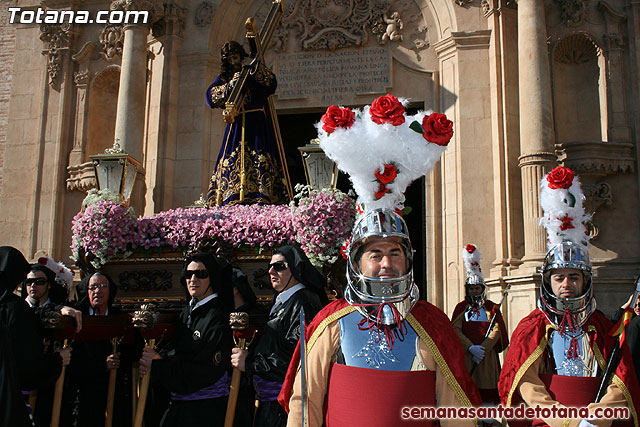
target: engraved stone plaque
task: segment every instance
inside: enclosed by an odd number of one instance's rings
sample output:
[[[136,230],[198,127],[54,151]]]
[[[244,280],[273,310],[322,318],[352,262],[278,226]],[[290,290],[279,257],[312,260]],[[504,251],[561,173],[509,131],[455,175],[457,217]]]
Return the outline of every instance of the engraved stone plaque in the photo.
[[[350,100],[354,95],[383,94],[392,84],[391,55],[388,46],[381,46],[356,49],[343,49],[335,52],[325,51],[312,51],[279,54],[277,65],[278,85],[277,95],[279,100],[303,99],[309,97],[332,103],[338,103]]]

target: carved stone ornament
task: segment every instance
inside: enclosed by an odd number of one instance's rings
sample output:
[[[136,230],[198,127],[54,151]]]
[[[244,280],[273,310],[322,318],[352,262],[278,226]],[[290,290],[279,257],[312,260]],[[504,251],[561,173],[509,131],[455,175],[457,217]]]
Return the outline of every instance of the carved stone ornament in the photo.
[[[166,291],[172,287],[171,278],[172,280],[172,273],[166,270],[139,270],[137,271],[128,271],[122,272],[119,276],[119,286],[124,292],[133,291]]]
[[[45,49],[41,52],[48,57],[47,68],[49,80],[49,85],[53,87],[57,84],[58,75],[61,69],[62,57],[63,52],[69,50],[73,38],[77,33],[72,24],[62,24],[58,25],[46,24],[41,24],[40,29],[40,38],[45,44]]]
[[[78,71],[74,73],[74,83],[79,87],[84,87],[88,84],[90,75],[88,70],[84,70],[82,71]]]
[[[555,61],[570,65],[578,65],[590,62],[595,61],[600,54],[600,49],[593,40],[592,40],[584,34],[579,33],[569,35],[561,39],[555,47],[553,56]]]
[[[150,25],[162,18],[164,11],[163,2],[159,0],[113,0],[110,5],[110,10],[135,11],[145,11],[149,12],[149,18],[146,24]]]
[[[204,1],[199,4],[195,10],[194,15],[194,24],[199,27],[207,27],[211,25],[214,16],[216,11],[216,7],[212,2]]]
[[[296,0],[285,3],[282,24],[274,34],[273,47],[276,52],[284,52],[289,41],[296,44],[292,50],[334,50],[365,45],[372,35],[379,45],[390,43],[401,43],[417,53],[421,50],[427,48],[426,29],[421,11],[415,1],[409,0],[390,1],[386,0]],[[263,7],[256,16],[258,20],[266,15],[267,9]]]
[[[67,189],[71,191],[76,190],[84,192],[88,192],[90,189],[98,187],[97,185],[93,163],[91,161],[76,165],[69,165],[67,169],[69,176],[66,181],[67,183]]]
[[[623,36],[619,34],[608,33],[603,36],[609,51],[614,50],[621,50],[625,47],[625,42]]]
[[[493,7],[489,0],[482,0],[481,2],[481,6],[483,13],[485,16],[486,17],[493,11]]]
[[[613,204],[611,187],[609,184],[602,182],[592,184],[582,184],[583,192],[585,196],[585,203],[584,201],[585,212],[592,215],[592,219],[587,224],[588,233],[591,240],[595,239],[599,233],[599,226],[594,222],[593,218],[600,207],[604,205],[609,206]]]
[[[577,26],[582,23],[587,11],[587,6],[585,0],[555,0],[555,3],[559,6],[562,20],[564,24],[568,26],[573,27]]]
[[[185,21],[186,9],[183,8],[173,3],[167,3],[164,7],[164,14],[161,19],[152,25],[152,32],[155,37],[160,37],[168,35],[174,35],[179,37],[183,37],[185,25]]]
[[[582,175],[606,175],[629,172],[633,173],[635,169],[635,157],[633,144],[629,143],[599,142],[568,142],[556,145],[556,150],[558,154],[558,160],[563,166],[568,167]]]
[[[111,60],[116,57],[121,57],[122,53],[124,38],[124,33],[122,25],[116,24],[107,24],[101,31],[99,35],[99,41],[102,46],[103,54],[107,60]]]
[[[464,7],[469,5],[469,4],[474,2],[474,0],[454,0],[454,3],[460,6]]]

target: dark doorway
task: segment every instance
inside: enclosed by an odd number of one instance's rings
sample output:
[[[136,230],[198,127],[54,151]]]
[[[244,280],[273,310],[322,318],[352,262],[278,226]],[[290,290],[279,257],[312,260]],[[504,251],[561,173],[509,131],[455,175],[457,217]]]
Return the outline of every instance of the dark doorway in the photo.
[[[277,114],[284,146],[292,187],[299,183],[306,184],[306,180],[301,155],[297,148],[308,144],[311,139],[317,138],[317,131],[314,125],[319,121],[324,111],[318,112]],[[405,193],[406,200],[404,205],[411,208],[411,212],[403,216],[409,229],[412,244],[415,251],[414,258],[414,279],[420,290],[421,299],[426,299],[426,235],[425,178],[423,177],[410,184]],[[348,177],[341,172],[338,181],[338,188],[345,193],[352,188]],[[408,114],[415,114],[419,108],[424,108],[420,105],[407,107]]]

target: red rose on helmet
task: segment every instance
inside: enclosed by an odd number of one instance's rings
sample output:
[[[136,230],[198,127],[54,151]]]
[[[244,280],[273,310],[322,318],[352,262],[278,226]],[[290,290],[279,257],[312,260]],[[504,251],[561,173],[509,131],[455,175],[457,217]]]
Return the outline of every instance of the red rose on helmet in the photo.
[[[375,176],[377,180],[383,184],[387,184],[393,182],[397,176],[397,171],[396,167],[392,164],[385,164],[384,169],[382,173],[378,170],[375,171]]]
[[[575,174],[571,169],[564,167],[560,166],[555,168],[547,175],[548,187],[551,189],[568,189],[572,184]]]
[[[332,105],[327,110],[321,118],[323,124],[322,128],[329,134],[336,130],[338,128],[349,128],[355,123],[355,113],[348,108],[343,108]]]
[[[394,126],[398,126],[404,123],[405,119],[404,115],[405,111],[404,107],[395,96],[388,94],[378,98],[372,102],[369,111],[372,121],[378,124],[390,123]]]
[[[440,146],[447,146],[453,135],[453,122],[447,118],[445,114],[433,113],[430,115],[424,117],[422,122],[423,136],[428,142],[434,143]]]
[[[379,186],[378,190],[375,194],[375,200],[378,200],[383,197],[386,193],[390,191],[390,189],[385,186],[385,185],[381,183]]]

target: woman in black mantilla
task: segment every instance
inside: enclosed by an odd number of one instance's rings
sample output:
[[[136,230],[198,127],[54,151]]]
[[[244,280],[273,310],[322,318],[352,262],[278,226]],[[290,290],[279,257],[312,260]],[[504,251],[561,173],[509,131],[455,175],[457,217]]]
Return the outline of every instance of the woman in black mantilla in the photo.
[[[233,308],[233,300],[230,273],[231,269],[223,268],[219,260],[212,255],[199,253],[187,257],[182,271],[181,282],[188,294],[188,304],[180,314],[174,338],[160,353],[145,347],[140,364],[140,371],[143,376],[151,366],[151,383],[171,393],[171,402],[161,422],[161,427],[176,427],[223,426],[224,422],[230,383],[229,360],[232,344],[232,337],[229,325],[229,315]]]
[[[277,81],[273,72],[260,61],[252,65],[254,70],[249,77],[249,89],[243,106],[239,106],[240,113],[232,123],[227,124],[222,144],[210,182],[206,203],[210,206],[259,203],[274,204],[283,202],[285,197],[284,177],[283,170],[278,153],[273,126],[267,119],[264,108],[268,97],[276,91]],[[224,108],[235,82],[234,76],[242,70],[242,61],[248,56],[241,44],[230,40],[222,46],[221,55],[222,62],[221,73],[206,91],[206,104],[212,108]],[[243,154],[241,141],[245,141]],[[242,180],[243,171],[245,178]]]
[[[260,403],[256,415],[255,427],[277,427],[286,425],[287,416],[277,400],[287,369],[300,336],[299,323],[301,309],[304,309],[306,323],[308,324],[322,307],[329,302],[325,290],[326,280],[310,262],[305,254],[299,248],[292,246],[284,246],[273,252],[268,271],[272,286],[277,294],[269,315],[269,319],[255,345],[248,352],[234,348],[231,361],[232,365],[246,372],[247,376],[253,379]]]

